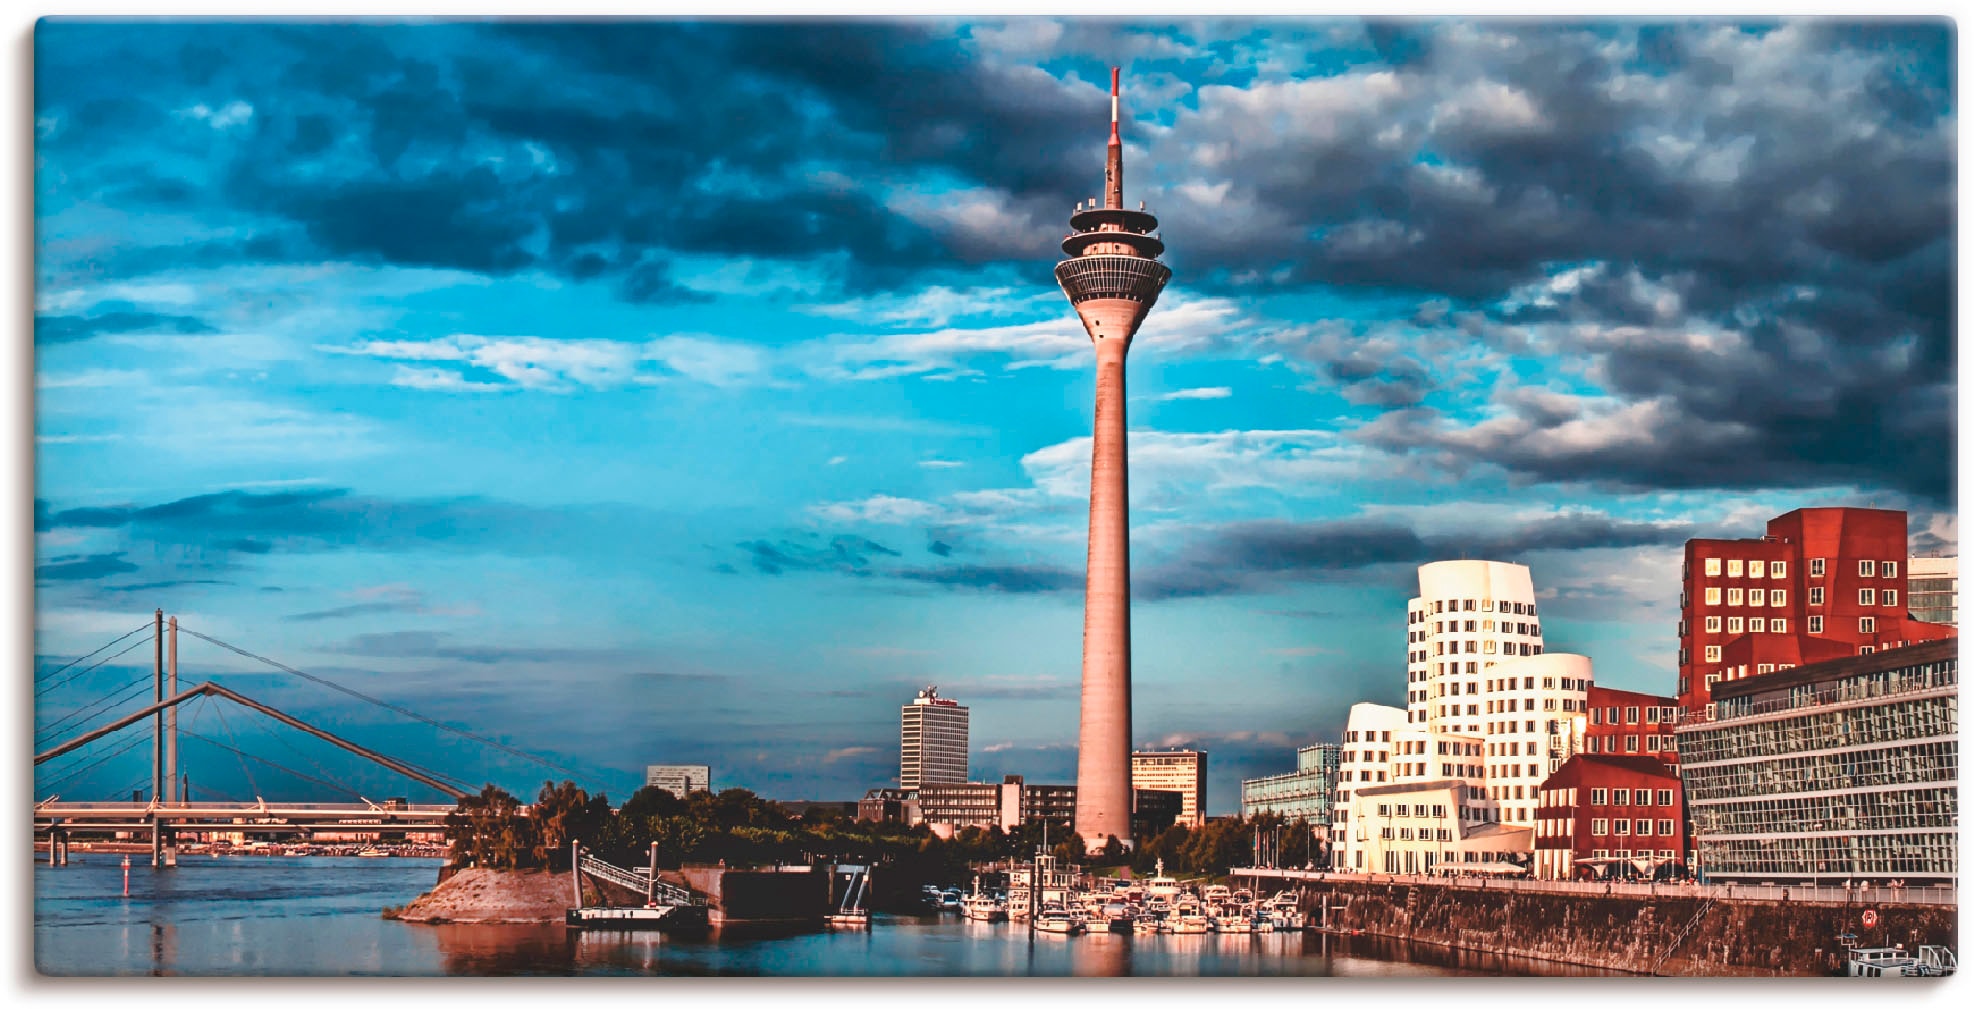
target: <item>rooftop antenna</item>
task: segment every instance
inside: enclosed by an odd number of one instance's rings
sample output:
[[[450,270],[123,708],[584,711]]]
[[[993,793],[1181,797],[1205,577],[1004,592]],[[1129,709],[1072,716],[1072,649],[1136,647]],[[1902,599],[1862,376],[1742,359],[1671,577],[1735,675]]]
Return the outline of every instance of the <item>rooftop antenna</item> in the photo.
[[[1120,67],[1112,67],[1111,82],[1111,95],[1112,117],[1110,137],[1108,142],[1106,176],[1106,207],[1110,209],[1123,209],[1122,152],[1119,130],[1119,87]]]

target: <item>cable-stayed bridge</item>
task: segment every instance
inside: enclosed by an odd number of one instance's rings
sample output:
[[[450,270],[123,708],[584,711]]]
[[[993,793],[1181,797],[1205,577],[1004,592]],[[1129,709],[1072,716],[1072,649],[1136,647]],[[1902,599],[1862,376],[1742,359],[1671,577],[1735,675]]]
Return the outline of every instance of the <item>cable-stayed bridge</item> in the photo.
[[[288,665],[165,618],[161,610],[147,622],[79,658],[37,675],[36,704],[144,645],[152,645],[152,674],[99,692],[36,732],[36,839],[47,841],[51,863],[65,864],[72,837],[146,838],[150,841],[153,865],[175,865],[179,837],[222,834],[248,838],[347,838],[355,836],[388,840],[438,832],[457,803],[478,790],[462,779],[356,742],[317,723],[335,718],[295,714],[208,679],[184,689],[178,684],[178,639],[181,634],[467,742],[537,765],[567,779],[584,777],[542,757]],[[351,784],[351,774],[328,768],[278,735],[272,740],[318,772],[313,774],[243,748],[224,712],[228,707],[244,709],[371,766],[386,769],[394,779],[431,789],[448,802],[414,803],[399,797],[368,797]],[[253,798],[229,796],[207,786],[196,801],[180,765],[180,743],[194,741],[233,756]],[[103,795],[100,782],[90,786],[91,774],[148,741],[151,745],[149,789],[143,779],[129,787],[131,799]],[[249,764],[272,768],[285,789],[346,793],[354,801],[328,802],[265,795]],[[181,714],[191,710],[203,715],[210,706],[226,741],[182,725]],[[94,795],[63,795],[70,783]]]

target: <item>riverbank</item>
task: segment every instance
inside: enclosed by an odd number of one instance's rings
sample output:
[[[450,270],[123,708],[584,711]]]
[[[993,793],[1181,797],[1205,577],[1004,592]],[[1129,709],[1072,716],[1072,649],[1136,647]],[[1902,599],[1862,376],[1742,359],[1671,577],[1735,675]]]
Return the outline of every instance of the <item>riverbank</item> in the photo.
[[[570,873],[555,874],[542,870],[498,870],[469,867],[457,871],[389,916],[403,921],[422,924],[540,924],[563,923],[566,911],[575,905]]]
[[[1495,891],[1455,884],[1332,881],[1308,893],[1309,914],[1318,921],[1321,902],[1329,907],[1331,924],[1373,935],[1464,950],[1660,976],[1834,976],[1843,966],[1845,933],[1862,945],[1956,944],[1956,908],[1947,906],[1877,905],[1876,927],[1862,926],[1863,905],[1778,901],[1719,900],[1676,892],[1648,897]]]

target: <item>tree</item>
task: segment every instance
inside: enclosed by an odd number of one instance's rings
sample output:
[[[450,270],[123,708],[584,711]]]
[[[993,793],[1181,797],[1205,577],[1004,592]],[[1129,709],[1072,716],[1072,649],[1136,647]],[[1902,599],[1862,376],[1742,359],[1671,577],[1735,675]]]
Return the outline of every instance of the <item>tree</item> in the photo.
[[[457,867],[470,865],[487,868],[513,868],[517,861],[519,848],[526,851],[529,826],[520,804],[514,796],[490,783],[479,794],[462,798],[444,822],[449,845],[449,863]]]

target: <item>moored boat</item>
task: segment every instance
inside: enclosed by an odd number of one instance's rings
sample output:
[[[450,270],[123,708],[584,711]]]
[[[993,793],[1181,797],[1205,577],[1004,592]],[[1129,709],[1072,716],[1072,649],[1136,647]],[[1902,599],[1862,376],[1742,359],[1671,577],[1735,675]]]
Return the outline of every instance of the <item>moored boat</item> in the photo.
[[[1033,928],[1040,932],[1059,934],[1075,934],[1084,930],[1083,920],[1075,916],[1067,909],[1060,905],[1049,905],[1037,912],[1034,917]]]

